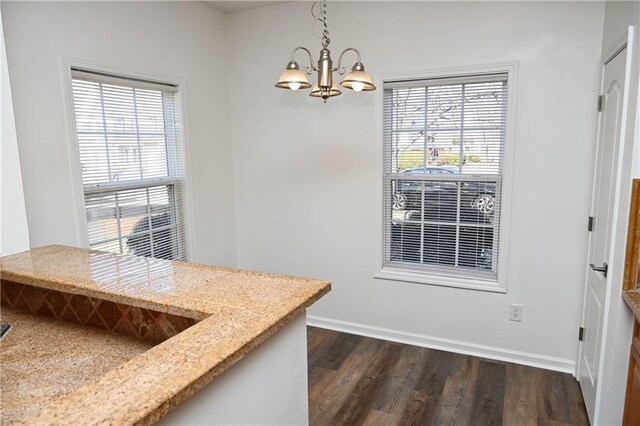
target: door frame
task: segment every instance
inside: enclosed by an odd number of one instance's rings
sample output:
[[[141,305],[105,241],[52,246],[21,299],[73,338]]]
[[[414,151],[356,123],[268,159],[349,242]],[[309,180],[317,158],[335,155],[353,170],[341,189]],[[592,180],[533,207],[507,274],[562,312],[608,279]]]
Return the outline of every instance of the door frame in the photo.
[[[618,410],[616,406],[616,399],[624,401],[624,389],[620,389],[620,379],[615,377],[618,370],[624,373],[626,383],[627,364],[621,365],[615,343],[624,340],[624,335],[628,334],[627,347],[631,337],[631,317],[629,317],[629,329],[627,334],[625,312],[621,312],[622,277],[624,268],[624,252],[631,186],[631,162],[636,133],[638,95],[639,75],[640,74],[638,32],[636,27],[630,26],[605,52],[601,59],[601,71],[600,94],[603,89],[604,67],[616,56],[626,48],[627,54],[625,69],[625,85],[623,89],[623,99],[621,128],[617,151],[612,228],[608,261],[610,272],[606,285],[603,312],[602,334],[599,351],[598,370],[598,378],[592,424],[611,423],[619,410],[620,422],[622,417],[622,409]],[[584,280],[581,321],[580,326],[584,326],[587,290],[587,275],[592,235],[589,235]],[[578,379],[581,367],[583,342],[579,342],[576,355],[576,367],[574,375]],[[595,177],[592,183],[590,213],[594,207],[593,198],[596,183]],[[594,161],[594,167],[598,166],[597,154],[600,141],[595,146],[596,157]],[[598,116],[597,135],[600,131],[600,116]],[[625,359],[628,364],[628,352]],[[624,325],[621,331],[619,325]]]

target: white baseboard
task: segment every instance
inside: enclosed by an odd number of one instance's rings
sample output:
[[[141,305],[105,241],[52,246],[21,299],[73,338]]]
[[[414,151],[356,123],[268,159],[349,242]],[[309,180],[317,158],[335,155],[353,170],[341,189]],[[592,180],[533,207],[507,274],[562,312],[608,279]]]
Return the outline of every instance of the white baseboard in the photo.
[[[380,339],[406,344],[468,355],[530,366],[567,373],[575,375],[575,360],[554,357],[538,354],[476,344],[437,337],[394,330],[332,319],[310,315],[307,315],[307,324],[311,326]]]

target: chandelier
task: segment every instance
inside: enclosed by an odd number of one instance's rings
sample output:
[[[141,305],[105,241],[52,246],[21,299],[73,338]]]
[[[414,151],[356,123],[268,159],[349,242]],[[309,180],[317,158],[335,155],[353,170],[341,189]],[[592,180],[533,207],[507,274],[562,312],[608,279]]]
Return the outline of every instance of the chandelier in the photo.
[[[339,56],[337,64],[334,68],[329,48],[330,40],[327,22],[327,11],[326,0],[322,0],[321,13],[320,17],[316,15],[317,0],[313,4],[311,10],[312,16],[323,24],[322,48],[317,64],[313,59],[311,53],[307,48],[300,46],[293,49],[290,61],[276,84],[276,87],[292,90],[312,88],[309,96],[322,98],[325,103],[331,97],[337,96],[342,93],[333,81],[333,73],[336,72],[340,75],[344,75],[347,71],[342,65],[342,61],[345,54],[350,51],[354,52],[357,56],[357,60],[349,72],[340,83],[340,86],[356,91],[372,91],[376,89],[369,74],[365,72],[365,68],[361,61],[360,52],[354,48],[346,48]],[[307,53],[310,64],[303,72],[295,59],[297,51],[303,51]],[[317,83],[311,86],[306,75],[312,75],[313,71],[318,73]]]

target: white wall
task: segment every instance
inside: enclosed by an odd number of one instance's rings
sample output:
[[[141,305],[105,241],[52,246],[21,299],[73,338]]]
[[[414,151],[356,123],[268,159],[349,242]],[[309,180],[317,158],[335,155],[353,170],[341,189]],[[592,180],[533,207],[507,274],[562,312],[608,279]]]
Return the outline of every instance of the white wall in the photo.
[[[499,294],[373,279],[373,215],[375,126],[373,95],[348,92],[324,105],[318,100],[272,87],[294,47],[301,44],[319,51],[319,27],[309,15],[309,4],[293,2],[229,15],[229,76],[232,125],[238,257],[240,267],[323,278],[333,281],[333,291],[309,310],[316,323],[462,351],[471,351],[574,372],[587,237],[586,224],[590,199],[596,124],[595,98],[599,85],[599,62],[602,37],[603,5],[599,3],[451,2],[334,2],[329,4],[329,25],[334,53],[350,45],[360,49],[369,72],[387,73],[519,60],[515,167],[511,241],[509,245],[508,294]],[[509,303],[524,304],[524,322],[508,321]]]
[[[221,375],[178,406],[158,422],[158,426],[243,425],[308,425],[308,384],[306,315],[302,313],[249,353]]]
[[[67,132],[68,112],[63,103],[63,84],[69,84],[61,78],[61,57],[73,57],[139,73],[166,76],[183,84],[188,152],[187,166],[189,171],[196,255],[194,260],[225,265],[235,265],[235,227],[227,81],[225,15],[200,2],[2,2],[2,7],[19,145],[23,171],[26,204],[33,247],[54,243],[73,245],[81,245],[76,219],[76,207],[72,187],[78,183],[72,181],[68,146],[71,141]]]
[[[21,172],[15,126],[11,92],[5,49],[4,36],[0,13],[0,96],[1,100],[0,107],[0,254],[5,255],[27,250],[29,246],[29,234],[24,199]]]
[[[618,1],[606,0],[605,7],[605,12],[603,30],[603,40],[602,47],[603,53],[618,40],[627,29],[629,25],[638,25],[640,17],[640,2],[636,1]]]
[[[637,96],[640,76],[635,73],[627,77],[627,85],[635,89],[630,91],[636,95],[629,100],[629,119],[626,132],[629,136],[621,145],[620,180],[617,189],[618,198],[617,203],[614,240],[612,245],[611,274],[611,286],[605,309],[607,327],[603,335],[601,359],[601,380],[597,398],[594,423],[606,425],[621,424],[625,398],[627,375],[633,324],[633,314],[621,297],[622,287],[622,280],[628,223],[632,177],[640,177],[640,100]],[[630,25],[636,26],[635,47],[627,49],[634,57],[636,71],[640,60],[640,38],[638,34],[640,23],[640,3],[636,2],[606,1],[602,49],[604,54],[627,30]]]

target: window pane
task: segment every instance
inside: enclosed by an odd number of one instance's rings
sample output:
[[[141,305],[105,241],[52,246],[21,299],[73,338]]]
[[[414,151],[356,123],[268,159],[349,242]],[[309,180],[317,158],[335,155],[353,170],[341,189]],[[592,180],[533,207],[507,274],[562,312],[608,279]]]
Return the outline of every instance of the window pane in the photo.
[[[397,222],[392,225],[391,234],[391,262],[403,262],[420,263],[421,234],[421,223]]]
[[[78,132],[83,134],[98,133],[102,134],[104,131],[104,124],[102,110],[102,101],[100,87],[99,83],[78,80],[74,80],[73,85],[73,95],[75,114],[75,120]]]
[[[427,122],[429,130],[448,129],[459,129],[461,125],[463,105],[462,90],[463,85],[448,85],[444,86],[432,86],[428,88],[427,107]]]
[[[424,232],[423,253],[423,259],[424,263],[431,264],[452,266],[456,266],[456,226],[442,225],[436,225],[430,224],[425,226]]]
[[[395,192],[394,192],[396,204],[399,199],[401,202],[401,206],[395,206],[396,210],[408,213],[412,220],[421,220],[423,203],[422,199],[423,193],[423,181],[398,179],[399,180],[393,181]]]
[[[425,167],[425,132],[404,131],[394,133],[391,145],[393,160],[392,168],[394,172],[401,172],[410,169]]]
[[[147,134],[150,133],[161,134],[165,134],[165,128],[163,116],[164,115],[162,93],[158,91],[136,89],[136,100],[138,119],[138,126],[139,132]]]
[[[425,88],[419,87],[418,88],[400,89],[394,92],[393,106],[394,110],[393,119],[393,126],[394,130],[424,129],[425,117]]]
[[[119,238],[118,223],[117,215],[116,198],[114,194],[102,194],[98,195],[89,195],[85,197],[86,214],[89,240],[90,244],[95,244],[105,240],[110,240]]]
[[[462,172],[466,174],[497,174],[501,173],[503,147],[502,146],[502,141],[504,137],[504,130],[499,129],[493,130],[470,130],[464,132],[463,147],[464,145],[464,163],[462,167]]]
[[[147,189],[137,189],[118,192],[119,208],[121,223],[122,233],[123,238],[128,239],[131,234],[142,232],[145,228],[144,225],[148,220],[148,206]],[[131,249],[130,244],[125,245]]]
[[[123,235],[126,239],[126,246],[131,254],[152,257],[159,257],[160,251],[157,242],[153,240],[157,232],[164,232],[154,230],[157,228],[166,227],[172,223],[172,218],[169,217],[169,200],[167,187],[158,187],[135,191],[131,191],[127,198],[131,201],[131,215],[123,215],[123,221],[127,222],[123,227]]]
[[[170,175],[167,161],[167,149],[164,135],[146,134],[140,136],[140,146],[142,153],[142,169],[144,178],[156,178]]]
[[[498,187],[496,181],[470,181],[461,183],[460,218],[460,222],[471,224],[482,224],[493,223],[497,215],[498,195]]]
[[[106,137],[102,134],[78,134],[82,181],[85,184],[89,185],[109,181],[110,169],[107,154],[107,146]]]
[[[137,180],[142,178],[141,174],[138,144],[136,135],[121,135],[113,134],[108,136],[109,158],[111,181],[115,182]]]
[[[154,257],[158,258],[171,259],[174,257],[174,228],[166,228],[152,232],[154,248]],[[160,217],[160,222],[169,226],[170,222],[169,217]]]
[[[490,227],[463,227],[460,228],[460,234],[459,265],[466,267],[486,269],[492,270],[493,265],[493,240],[494,230]]]
[[[469,128],[500,128],[504,125],[506,100],[505,82],[493,82],[487,83],[465,84],[465,91],[464,114],[464,127]]]
[[[436,222],[451,222],[455,223],[457,221],[458,207],[458,190],[460,186],[459,182],[443,181],[427,181],[423,183],[424,191],[424,215],[425,221]]]
[[[428,134],[428,140],[427,144],[428,150],[428,157],[429,165],[437,167],[446,167],[458,173],[461,162],[461,135],[460,131],[433,131]]]
[[[132,134],[137,134],[135,103],[135,89],[128,87],[122,87],[104,84],[102,87],[102,100],[104,107],[104,114],[106,126],[106,132],[113,134],[121,134],[125,133]]]

